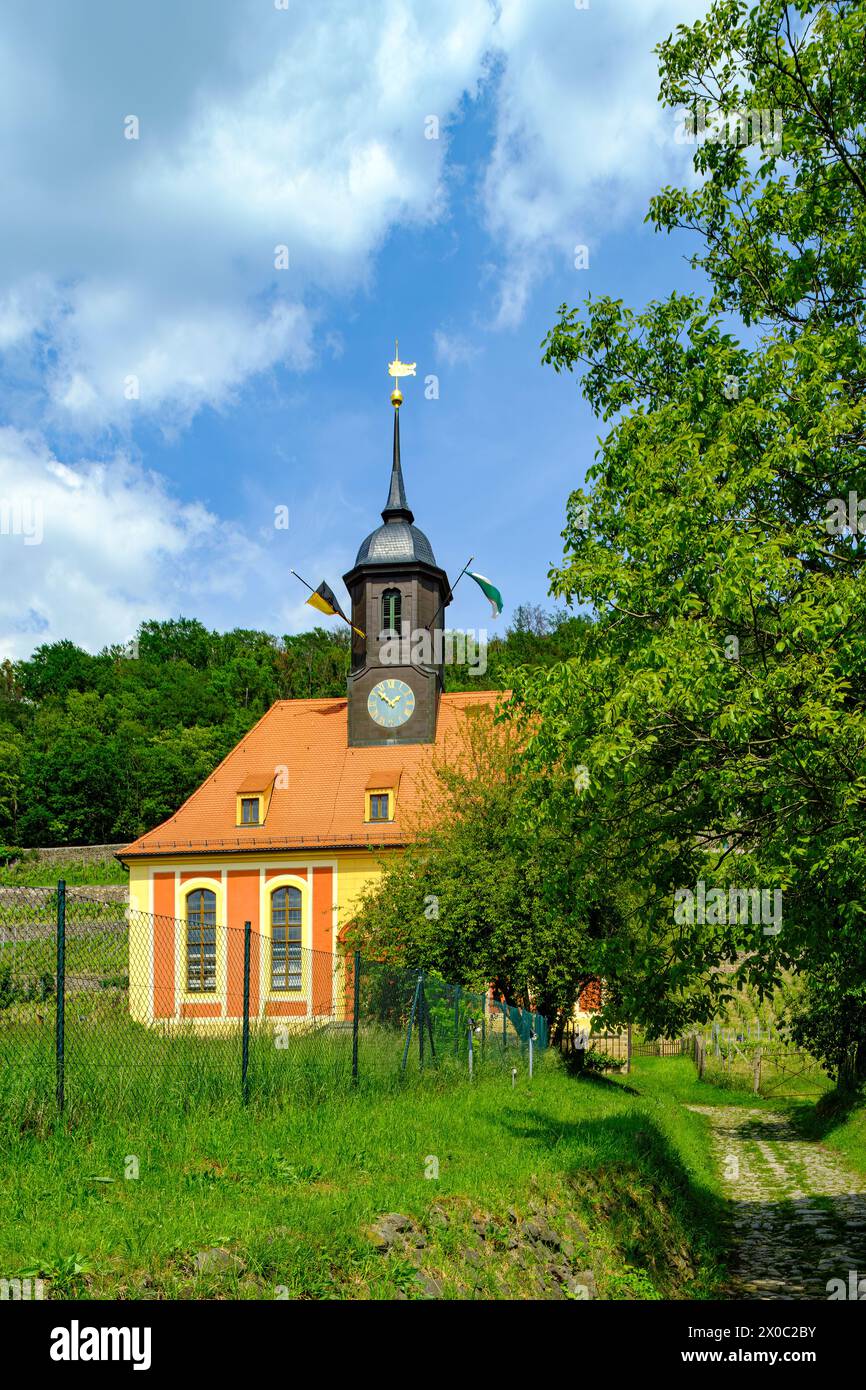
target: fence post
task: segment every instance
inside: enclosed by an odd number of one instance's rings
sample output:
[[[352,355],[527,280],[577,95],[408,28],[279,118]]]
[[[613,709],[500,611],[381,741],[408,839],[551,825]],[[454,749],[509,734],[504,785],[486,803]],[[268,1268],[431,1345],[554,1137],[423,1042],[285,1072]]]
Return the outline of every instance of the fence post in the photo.
[[[532,1079],[533,1075],[533,1068],[535,1032],[534,1028],[530,1027],[528,1043],[529,1078]]]
[[[60,879],[57,886],[56,951],[56,1100],[59,1112],[63,1113],[65,1104],[65,952],[66,930],[66,882]]]
[[[356,950],[353,959],[353,1030],[352,1053],[352,1077],[353,1083],[357,1083],[358,1079],[359,1016],[360,994],[361,952]]]
[[[507,1007],[505,1001],[502,1001],[503,1021],[503,1050],[507,1052]]]
[[[458,984],[455,988],[454,1027],[454,1051],[455,1057],[459,1057],[459,1028],[461,988]]]
[[[419,1070],[423,1071],[424,1063],[424,1030],[425,1020],[426,998],[424,987],[424,972],[422,971],[419,976],[419,1009],[417,1021],[418,1025],[419,1055]]]
[[[704,1072],[704,1039],[701,1035],[696,1038],[696,1055],[697,1079],[702,1081]]]
[[[627,1026],[627,1048],[626,1069],[625,1067],[626,1074],[630,1074],[631,1069],[632,1049],[632,1025],[630,1022]]]
[[[435,1061],[435,1042],[432,1024],[432,1014],[427,1000],[425,990],[424,995],[424,1001],[425,1015],[427,1024],[431,1058]]]
[[[401,1072],[405,1072],[407,1063],[409,1049],[411,1041],[412,1030],[418,1004],[419,994],[423,979],[423,974],[419,974],[415,989],[408,1023],[407,1032],[401,1064]]]
[[[468,1064],[470,1081],[473,1076],[473,1064],[474,1060],[473,1045],[473,1037],[474,1021],[470,1016],[468,1024]]]
[[[250,992],[250,958],[251,922],[247,920],[244,924],[243,994],[242,1067],[242,1097],[244,1106],[248,1104],[249,1096],[249,1078],[248,1074],[249,1054],[249,1014]]]
[[[754,1093],[759,1095],[760,1087],[762,1056],[762,1048],[757,1047],[754,1066]]]

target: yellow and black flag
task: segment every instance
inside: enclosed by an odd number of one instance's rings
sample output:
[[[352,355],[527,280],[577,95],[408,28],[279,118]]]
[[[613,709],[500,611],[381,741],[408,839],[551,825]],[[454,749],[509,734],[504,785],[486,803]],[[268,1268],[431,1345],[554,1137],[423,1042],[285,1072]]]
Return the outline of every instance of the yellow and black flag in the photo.
[[[305,601],[311,606],[324,614],[339,616],[362,637],[367,636],[362,630],[354,626],[342,610],[336,597],[327,583],[323,581],[315,590],[311,590],[311,596]],[[293,571],[299,579],[301,578]],[[306,580],[301,582],[306,584]]]

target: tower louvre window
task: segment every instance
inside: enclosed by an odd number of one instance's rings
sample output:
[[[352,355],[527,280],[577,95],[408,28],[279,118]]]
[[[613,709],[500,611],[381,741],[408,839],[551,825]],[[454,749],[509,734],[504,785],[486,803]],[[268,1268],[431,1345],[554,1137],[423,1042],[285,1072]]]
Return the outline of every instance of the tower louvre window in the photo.
[[[382,632],[393,632],[399,636],[401,620],[401,590],[391,588],[384,591],[382,595]]]

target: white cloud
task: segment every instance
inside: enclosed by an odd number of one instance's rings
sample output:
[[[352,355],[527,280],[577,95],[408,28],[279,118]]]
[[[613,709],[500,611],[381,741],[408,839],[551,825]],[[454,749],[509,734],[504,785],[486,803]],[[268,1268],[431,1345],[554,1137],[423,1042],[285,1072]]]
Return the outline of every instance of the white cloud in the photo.
[[[689,157],[674,140],[675,118],[657,105],[657,61],[652,48],[678,25],[704,14],[709,0],[626,0],[581,11],[555,0],[502,0],[497,34],[505,59],[497,96],[495,142],[484,182],[483,201],[487,225],[500,250],[497,327],[511,328],[521,321],[532,288],[555,266],[566,272],[573,265],[575,246],[596,244],[626,216],[643,215],[650,196],[666,181],[682,181]]]
[[[41,375],[44,414],[53,424],[88,431],[129,424],[142,414],[174,430],[203,405],[223,407],[246,378],[279,362],[303,370],[317,349],[315,299],[366,283],[375,254],[395,223],[423,225],[441,214],[446,140],[424,140],[424,120],[431,111],[445,118],[478,83],[493,18],[487,0],[438,0],[436,7],[405,0],[362,8],[351,0],[281,11],[251,0],[209,5],[207,20],[170,0],[153,0],[145,12],[103,0],[90,0],[86,22],[66,6],[51,6],[51,25],[19,12],[0,21],[0,112],[16,131],[0,153],[5,215],[0,226],[0,350],[30,341],[35,359],[49,340],[51,356]],[[124,139],[124,118],[138,116],[140,139]],[[275,268],[275,247],[289,247],[289,270]]]
[[[0,658],[26,656],[38,642],[69,638],[89,650],[131,636],[143,618],[204,610],[216,599],[233,600],[247,572],[261,568],[262,548],[198,504],[182,504],[170,495],[161,479],[120,455],[108,462],[89,462],[70,467],[56,459],[38,435],[0,428],[0,554],[4,578],[0,599]]]
[[[434,333],[434,347],[437,359],[450,367],[467,364],[474,360],[479,355],[480,347],[462,333],[436,329]]]
[[[141,414],[175,430],[204,405],[221,408],[248,377],[281,362],[302,371],[328,331],[321,294],[339,294],[369,283],[376,254],[395,225],[428,225],[447,211],[448,124],[488,80],[494,84],[494,140],[482,179],[480,211],[493,241],[498,280],[498,326],[518,323],[532,288],[553,263],[567,265],[573,242],[600,236],[627,211],[640,210],[662,175],[687,159],[668,137],[657,105],[653,44],[702,5],[696,0],[627,0],[579,11],[564,0],[389,0],[382,6],[359,6],[352,0],[278,10],[260,0],[209,3],[205,23],[197,7],[153,0],[145,12],[107,0],[90,0],[85,23],[75,7],[52,4],[7,11],[0,22],[0,116],[7,133],[0,155],[5,218],[0,223],[0,352],[30,347],[47,420],[85,432],[133,424]],[[140,122],[140,139],[124,139],[124,119],[134,113]],[[289,247],[289,270],[274,269],[274,247]],[[442,139],[423,138],[429,115],[439,117]],[[132,376],[140,379],[140,400],[127,400]]]
[[[358,516],[357,538],[348,547],[335,540],[336,521],[353,503],[324,484],[290,507],[290,529],[276,528],[273,507],[261,509],[267,520],[248,528],[224,521],[200,503],[181,502],[158,473],[145,469],[123,451],[106,460],[86,460],[71,466],[56,457],[39,433],[0,427],[0,625],[0,660],[26,658],[37,645],[68,638],[90,652],[130,639],[143,619],[194,616],[211,627],[254,626],[279,634],[305,630],[322,619],[306,606],[306,590],[289,573],[294,566],[315,585],[326,575],[331,581],[351,567],[365,520]]]

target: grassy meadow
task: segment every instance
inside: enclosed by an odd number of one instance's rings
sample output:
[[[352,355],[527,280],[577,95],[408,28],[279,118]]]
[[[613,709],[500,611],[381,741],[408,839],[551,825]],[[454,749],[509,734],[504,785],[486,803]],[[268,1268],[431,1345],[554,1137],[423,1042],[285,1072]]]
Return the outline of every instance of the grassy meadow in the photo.
[[[711,1298],[723,1279],[720,1193],[702,1120],[678,1104],[670,1079],[689,1089],[689,1061],[641,1059],[630,1078],[578,1079],[552,1054],[530,1079],[491,1068],[470,1084],[445,1073],[414,1076],[400,1088],[348,1091],[276,1106],[232,1101],[92,1118],[77,1126],[43,1120],[23,1127],[7,1117],[0,1131],[0,1272],[5,1277],[42,1276],[48,1297],[133,1298],[445,1298],[568,1297],[591,1278],[600,1298]],[[402,1217],[403,1233],[389,1242],[375,1229],[384,1212]]]

